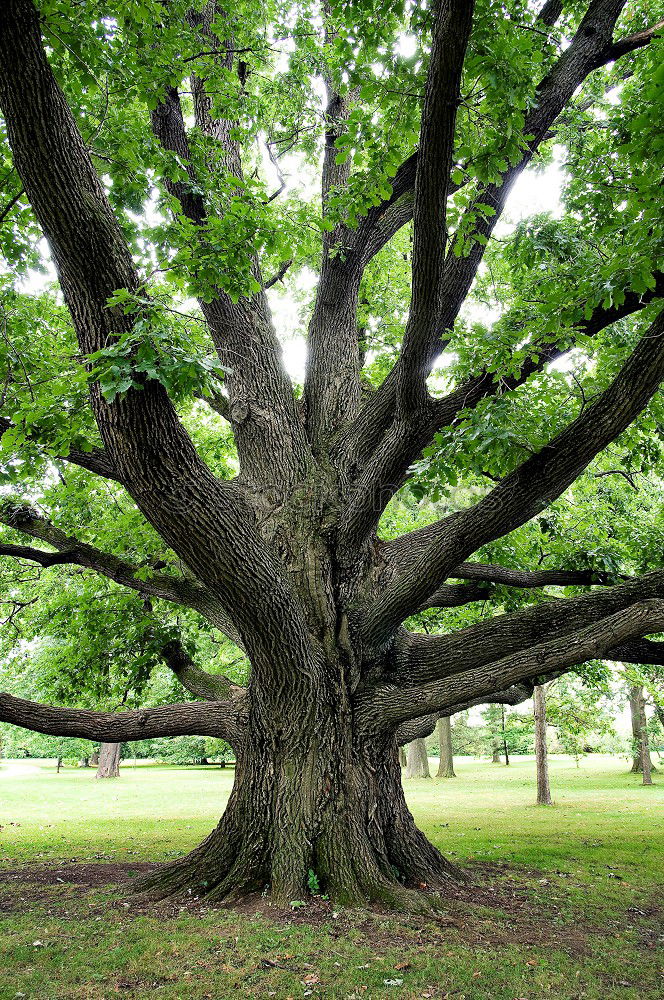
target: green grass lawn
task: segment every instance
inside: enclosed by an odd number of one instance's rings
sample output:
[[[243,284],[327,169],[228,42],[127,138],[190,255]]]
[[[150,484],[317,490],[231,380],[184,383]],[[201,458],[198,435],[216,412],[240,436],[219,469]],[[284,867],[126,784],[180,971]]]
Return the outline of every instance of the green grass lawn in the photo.
[[[123,767],[119,781],[95,782],[93,770],[67,769],[56,775],[53,762],[0,762],[0,998],[136,998],[305,997],[449,997],[458,1000],[514,1000],[550,997],[554,1000],[639,1000],[664,996],[662,972],[664,856],[664,778],[648,789],[617,758],[593,757],[576,766],[567,758],[551,759],[554,809],[534,806],[534,761],[516,757],[509,768],[463,758],[456,760],[457,779],[406,782],[409,803],[420,826],[439,847],[472,875],[472,885],[451,897],[440,920],[353,911],[335,911],[322,900],[288,911],[260,912],[250,905],[241,913],[195,905],[128,906],[123,887],[74,885],[54,875],[47,884],[11,879],[4,872],[26,866],[63,866],[78,862],[134,864],[171,859],[192,848],[215,825],[230,791],[233,771],[214,768]]]

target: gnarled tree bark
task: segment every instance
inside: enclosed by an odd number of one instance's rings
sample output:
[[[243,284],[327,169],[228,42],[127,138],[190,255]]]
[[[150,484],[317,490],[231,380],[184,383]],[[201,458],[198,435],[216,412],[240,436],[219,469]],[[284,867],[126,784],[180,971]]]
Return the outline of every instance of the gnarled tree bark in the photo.
[[[218,357],[228,367],[226,412],[237,446],[241,474],[233,481],[219,481],[199,455],[162,383],[146,377],[109,403],[92,381],[89,400],[104,448],[68,459],[122,484],[144,517],[187,568],[189,578],[137,574],[136,568],[56,530],[30,511],[15,512],[10,527],[49,546],[2,545],[0,555],[52,566],[75,564],[147,595],[192,607],[244,649],[252,667],[246,691],[196,668],[176,643],[163,656],[188,690],[205,701],[114,714],[52,708],[0,694],[0,719],[40,731],[113,742],[189,733],[227,738],[237,753],[236,783],[220,824],[197,850],[142,880],[139,887],[160,896],[183,892],[229,900],[266,887],[281,902],[303,897],[310,868],[333,899],[356,903],[368,900],[428,911],[421,889],[439,891],[460,874],[417,829],[403,797],[398,746],[423,740],[440,718],[482,702],[518,704],[541,682],[591,658],[662,652],[643,638],[664,629],[664,571],[612,585],[584,570],[532,571],[466,562],[482,545],[507,534],[546,508],[647,405],[664,376],[664,311],[656,317],[614,380],[571,425],[469,507],[390,544],[376,537],[380,515],[435,432],[498,389],[492,374],[484,370],[442,399],[432,399],[425,384],[482,262],[484,249],[512,188],[580,84],[597,68],[650,40],[613,40],[623,1],[591,0],[576,32],[532,95],[524,131],[523,154],[494,184],[479,184],[468,211],[487,204],[470,256],[457,255],[447,245],[447,205],[461,75],[473,18],[473,3],[439,0],[430,9],[431,43],[418,147],[397,172],[391,197],[352,231],[342,224],[323,237],[321,279],[311,324],[304,406],[299,404],[283,366],[256,255],[249,268],[261,291],[234,302],[219,286],[200,303]],[[83,359],[132,332],[137,317],[107,303],[116,290],[145,291],[131,252],[44,49],[32,0],[5,0],[0,11],[0,103],[18,175],[49,245]],[[363,268],[387,238],[413,219],[412,302],[400,356],[380,388],[362,402],[356,309]],[[448,636],[410,634],[402,624],[421,608],[480,600],[495,583],[519,587],[581,583],[602,588],[582,597],[549,600],[518,614],[500,616]],[[194,164],[179,94],[168,79],[150,121],[155,138],[181,165],[184,179],[164,182],[194,233],[205,239],[214,205]],[[213,118],[204,75],[192,79],[197,128],[216,144],[225,171],[241,184],[242,168],[231,120]],[[349,108],[329,79],[322,198],[349,181],[333,146]],[[213,36],[222,19],[212,2],[188,21],[230,71],[235,67],[232,44]],[[590,336],[664,293],[659,286],[614,308],[591,309],[579,332]],[[527,378],[569,347],[550,344],[500,387],[515,392]],[[543,25],[555,23],[561,5],[545,3]]]

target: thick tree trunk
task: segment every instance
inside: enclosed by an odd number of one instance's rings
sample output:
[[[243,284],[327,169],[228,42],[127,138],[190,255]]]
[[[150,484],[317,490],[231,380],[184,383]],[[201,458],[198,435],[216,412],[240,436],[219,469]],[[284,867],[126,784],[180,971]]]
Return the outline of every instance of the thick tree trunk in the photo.
[[[643,757],[642,748],[643,740],[641,719],[645,712],[643,690],[641,685],[632,685],[629,689],[629,699],[632,733],[634,750],[631,771],[633,773],[643,773]],[[651,773],[655,770],[648,751],[648,760]]]
[[[117,743],[102,743],[100,747],[98,768],[95,777],[98,778],[114,778],[119,777],[120,773],[119,767],[121,744]]]
[[[553,805],[550,791],[546,734],[547,725],[546,718],[546,699],[544,687],[538,684],[534,689],[535,746],[537,779],[537,805]]]
[[[492,763],[496,763],[501,764],[500,748],[499,744],[496,742],[493,747],[492,754]]]
[[[230,902],[250,893],[270,890],[272,899],[282,904],[307,897],[307,873],[313,869],[322,891],[341,904],[361,904],[370,901],[402,909],[431,912],[432,901],[419,890],[441,891],[464,875],[448,862],[416,827],[404,797],[397,744],[359,738],[342,698],[304,708],[299,719],[299,739],[280,739],[275,717],[265,724],[265,714],[252,705],[246,743],[238,757],[234,788],[220,824],[192,854],[138,881],[136,890],[163,897],[188,892]]]
[[[437,733],[439,741],[439,765],[436,777],[452,778],[456,776],[454,771],[453,760],[453,752],[451,734],[451,721],[450,717],[446,716],[439,719],[437,723]]]
[[[430,774],[427,750],[424,739],[417,739],[408,744],[407,751],[407,778],[431,778]]]

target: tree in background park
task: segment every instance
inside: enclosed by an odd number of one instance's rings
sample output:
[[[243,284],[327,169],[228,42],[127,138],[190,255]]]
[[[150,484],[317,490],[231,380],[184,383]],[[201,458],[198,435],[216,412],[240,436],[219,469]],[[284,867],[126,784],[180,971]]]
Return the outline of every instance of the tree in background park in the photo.
[[[453,755],[453,750],[451,728],[451,722],[450,717],[446,716],[439,719],[436,726],[436,732],[438,737],[439,747],[439,765],[436,776],[446,778],[455,777]]]
[[[4,489],[1,554],[85,594],[95,573],[159,610],[172,603],[212,636],[225,635],[249,664],[246,686],[200,666],[197,641],[154,628],[150,656],[174,661],[183,684],[198,700],[101,712],[1,696],[0,719],[29,729],[110,743],[188,734],[226,738],[237,754],[236,786],[219,825],[196,851],[136,883],[160,896],[189,891],[231,901],[268,885],[276,902],[302,898],[310,869],[331,899],[430,910],[419,885],[441,891],[460,873],[417,830],[403,797],[396,746],[430,734],[438,718],[479,703],[518,704],[543,682],[592,658],[661,664],[664,596],[657,460],[664,350],[660,123],[663,76],[656,8],[649,0],[589,0],[575,4],[440,0],[429,6],[394,3],[216,3],[5,0],[0,9],[0,109],[5,123],[1,246],[12,273],[3,272],[2,402]],[[559,212],[502,225],[509,194],[555,155],[566,168]],[[307,364],[301,386],[288,377],[279,337],[295,335],[294,302],[306,323]],[[22,278],[43,263],[38,240],[44,235],[62,294]],[[429,635],[412,618],[434,608],[443,628]]]
[[[505,757],[505,764],[509,765],[510,754],[532,754],[534,746],[533,742],[534,724],[532,716],[509,712],[504,705],[488,705],[482,713],[484,739],[482,752],[490,754],[492,758],[492,763],[501,763],[501,757]]]
[[[424,738],[417,738],[408,744],[406,751],[406,778],[431,778],[427,748]]]
[[[537,805],[552,805],[549,777],[548,760],[547,734],[546,694],[544,685],[536,685],[534,691],[535,750],[536,764]]]
[[[584,755],[592,751],[607,752],[624,750],[624,741],[619,740],[615,727],[617,708],[616,701],[608,685],[608,675],[600,664],[588,665],[582,676],[569,675],[561,678],[547,687],[547,719],[549,726],[555,730],[555,748],[573,756],[577,766]]]
[[[631,769],[632,773],[644,773],[644,756],[647,758],[646,765],[646,774],[651,775],[656,769],[652,762],[651,757],[646,710],[646,701],[643,685],[640,677],[637,683],[630,683],[628,690],[628,696],[632,734],[632,765]],[[659,720],[656,713],[652,721],[657,724]],[[644,774],[644,783],[646,783]]]

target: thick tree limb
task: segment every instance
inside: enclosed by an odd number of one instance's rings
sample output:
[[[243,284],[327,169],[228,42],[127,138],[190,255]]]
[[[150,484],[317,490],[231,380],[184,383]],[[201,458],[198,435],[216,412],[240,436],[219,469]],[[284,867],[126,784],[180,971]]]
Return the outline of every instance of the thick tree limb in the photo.
[[[620,662],[641,664],[664,665],[664,641],[656,641],[641,639],[623,643],[611,650],[610,659]]]
[[[617,59],[626,54],[637,50],[648,45],[652,40],[664,31],[664,20],[660,20],[659,22],[643,30],[616,41],[609,47],[608,54],[608,61]]]
[[[274,458],[283,470],[291,469],[295,477],[305,459],[306,448],[290,382],[283,366],[280,347],[272,322],[264,289],[235,303],[226,292],[218,288],[212,300],[199,299],[199,303],[220,361],[229,370],[224,382],[229,395],[228,417],[231,422],[243,471],[257,482],[271,482],[273,465],[265,461],[266,453]],[[171,86],[151,116],[153,132],[164,149],[175,152],[186,168],[190,183],[164,180],[167,191],[179,201],[183,214],[200,230],[204,241],[207,221],[207,208],[191,160],[190,148],[178,91]],[[205,90],[205,80],[192,74],[196,126],[214,142],[221,154],[223,168],[241,181],[242,171],[238,142],[231,138],[232,122],[211,117],[211,102]],[[208,2],[200,15],[191,13],[189,20],[208,39],[214,38],[211,26],[217,13],[215,2]],[[221,43],[217,46],[223,66],[232,68],[233,56]],[[252,259],[252,277],[262,286],[258,260],[255,254]]]
[[[238,699],[246,694],[246,689],[222,675],[211,674],[198,667],[187,653],[179,639],[173,639],[162,648],[161,652],[162,658],[178,679],[185,689],[198,698],[214,702]]]
[[[523,156],[517,164],[510,166],[497,183],[481,187],[467,211],[478,218],[474,230],[479,237],[466,257],[448,254],[442,278],[442,307],[436,336],[430,341],[429,364],[444,347],[444,338],[452,328],[473,281],[484,254],[484,246],[500,217],[511,189],[537,150],[551,126],[588,74],[608,60],[607,50],[612,41],[612,31],[626,0],[593,0],[572,41],[537,88],[535,105],[526,117],[523,134],[530,136]],[[368,456],[375,456],[382,442],[387,455],[402,455],[405,447],[411,455],[414,444],[420,451],[427,439],[420,443],[421,427],[428,421],[430,400],[422,393],[420,412],[406,420],[397,406],[400,385],[411,376],[404,370],[411,364],[402,348],[402,354],[381,387],[368,399],[354,423],[338,444],[339,450],[351,456],[360,469]],[[493,214],[485,214],[476,205],[487,205]]]
[[[433,37],[423,106],[414,190],[411,306],[401,352],[401,377],[398,384],[397,401],[401,410],[414,410],[428,397],[426,382],[443,310],[442,283],[445,250],[447,242],[446,221],[447,198],[453,157],[454,134],[462,70],[473,18],[473,3],[466,0],[441,0],[434,8]]]
[[[448,577],[460,554],[467,555],[489,541],[508,533],[543,509],[572,483],[591,460],[625,429],[647,404],[664,377],[664,309],[654,321],[611,385],[571,424],[544,448],[507,476],[475,506],[454,514],[441,522],[440,535],[425,551],[423,557],[406,570],[390,585],[369,616],[367,635],[371,642],[382,643],[394,628],[424,602],[440,581]]]
[[[364,269],[368,263],[389,241],[400,229],[412,220],[414,201],[413,193],[418,156],[416,151],[402,163],[393,179],[391,195],[377,206],[371,208],[358,227],[347,253],[357,257],[357,266]],[[562,3],[558,0],[549,0],[543,7],[538,16],[537,21],[550,27],[554,25],[562,12]],[[448,197],[459,189],[450,179],[448,189]]]
[[[360,405],[360,380],[361,360],[356,328],[356,318],[361,271],[345,251],[355,237],[344,223],[338,223],[331,231],[322,233],[322,262],[308,334],[308,356],[305,376],[303,404],[308,435],[316,450],[340,426],[355,417]],[[326,94],[324,147],[321,177],[321,202],[324,216],[329,216],[330,203],[336,193],[344,188],[350,176],[351,159],[337,163],[338,149],[336,143],[343,134],[356,93],[340,93],[331,75],[324,67],[323,78]],[[336,36],[331,5],[324,0],[325,26],[325,49],[329,47]]]
[[[471,603],[482,601],[491,598],[493,588],[486,583],[473,583],[471,584],[444,584],[437,588],[435,592],[423,602],[418,611],[437,608],[449,608],[462,606]]]
[[[154,708],[119,713],[101,712],[50,706],[15,697],[7,693],[0,693],[0,720],[32,731],[49,735],[87,739],[95,741],[120,743],[154,738],[187,735],[211,736],[225,739],[235,747],[242,743],[244,725],[240,708],[233,702],[206,702],[165,705]]]
[[[456,567],[449,576],[457,579],[490,582],[521,588],[537,588],[547,586],[587,586],[599,584],[606,585],[613,582],[608,574],[589,570],[563,570],[559,569],[519,570],[495,564],[465,562]]]
[[[232,615],[255,668],[271,673],[275,669],[274,644],[283,651],[279,666],[297,676],[311,667],[314,656],[304,618],[280,566],[257,531],[253,512],[238,485],[218,481],[199,457],[161,383],[146,380],[142,390],[132,389],[108,404],[95,384],[90,388],[93,410],[103,441],[125,485],[144,515],[211,593]],[[41,41],[38,15],[30,0],[10,0],[0,7],[0,101],[15,165],[39,222],[50,243],[59,278],[83,355],[106,347],[119,334],[132,332],[134,317],[106,304],[114,291],[123,287],[137,293],[140,283],[129,250],[65,98],[48,63]],[[258,446],[263,470],[282,458],[286,469],[299,451],[277,427],[269,406],[262,415],[280,447],[273,453],[263,438]],[[267,393],[265,380],[261,380],[261,394]]]
[[[446,236],[445,216],[461,70],[471,24],[473,4],[459,0],[441,0],[434,8],[432,45],[422,117],[420,148],[413,175],[414,194],[413,303],[405,344],[416,353],[429,328],[435,329],[439,309],[438,282],[442,269]],[[374,222],[374,214],[360,226],[361,232],[352,234],[343,227],[325,237],[323,265],[309,332],[309,358],[304,400],[310,436],[317,445],[357,415],[360,404],[360,356],[356,328],[357,299],[367,244],[365,238]],[[350,165],[336,163],[337,124],[347,116],[348,104],[328,86],[328,127],[323,173],[323,201],[332,187],[346,182]],[[408,164],[394,180],[391,202],[397,198],[411,169]],[[336,244],[344,247],[343,255],[334,257],[329,253]]]
[[[523,651],[537,644],[543,636],[553,640],[587,628],[596,621],[613,615],[637,603],[655,599],[664,600],[664,570],[659,570],[614,586],[571,598],[553,598],[520,611],[499,615],[463,629],[436,636],[401,631],[398,635],[393,661],[387,678],[392,682],[405,688],[484,666],[495,660]],[[630,643],[630,649],[640,655],[659,655],[661,643]]]
[[[423,603],[419,609],[455,607],[490,598],[494,590],[486,584],[499,584],[512,587],[529,589],[550,586],[576,586],[609,585],[615,581],[607,574],[588,570],[517,570],[494,564],[470,563],[463,563],[450,573],[450,578],[477,581],[471,584],[442,584]]]
[[[603,658],[623,641],[645,634],[664,630],[664,599],[651,599],[630,606],[583,629],[560,638],[540,643],[500,660],[407,690],[382,686],[375,691],[372,698],[372,711],[397,725],[409,719],[443,711],[462,702],[486,699],[494,693],[556,671],[565,671],[590,659]]]
[[[404,745],[415,739],[427,737],[432,733],[439,718],[453,715],[481,704],[501,704],[514,706],[522,703],[533,695],[534,681],[525,681],[500,691],[495,691],[490,696],[461,702],[447,707],[441,711],[419,717],[400,723],[396,731],[397,745]],[[537,678],[538,682],[543,683],[561,675],[559,671],[544,678]]]

